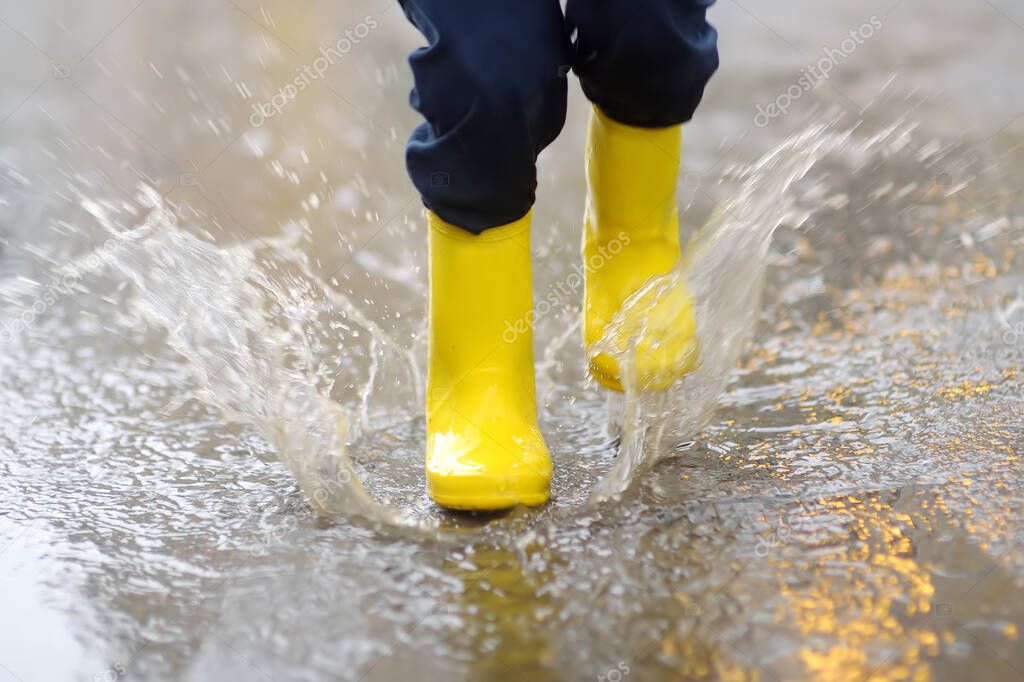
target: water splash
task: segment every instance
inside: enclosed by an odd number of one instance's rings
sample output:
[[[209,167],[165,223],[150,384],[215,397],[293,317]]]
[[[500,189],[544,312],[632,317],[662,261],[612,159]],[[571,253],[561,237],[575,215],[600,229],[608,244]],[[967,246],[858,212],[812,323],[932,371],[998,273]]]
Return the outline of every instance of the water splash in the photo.
[[[713,412],[759,316],[764,274],[772,235],[782,223],[801,224],[805,218],[797,210],[793,188],[827,153],[843,147],[849,140],[851,132],[838,132],[832,124],[815,125],[786,141],[739,174],[740,189],[720,206],[707,225],[694,236],[673,272],[651,280],[627,300],[591,353],[609,353],[622,370],[625,393],[621,411],[621,449],[614,467],[593,489],[589,502],[595,504],[621,495],[639,476],[698,434]],[[701,349],[699,368],[662,392],[644,392],[637,381],[636,353],[644,325],[629,324],[630,320],[646,319],[659,307],[691,304],[676,292],[691,291]]]
[[[195,397],[221,411],[226,419],[254,426],[276,450],[316,509],[327,515],[354,515],[397,526],[416,525],[398,510],[376,503],[361,486],[346,446],[367,432],[408,416],[409,406],[422,390],[417,360],[344,295],[328,287],[311,271],[307,256],[298,246],[303,236],[302,226],[291,225],[284,236],[221,247],[180,228],[178,218],[152,189],[143,187],[137,200],[150,211],[145,222],[112,258],[117,268],[134,286],[133,305],[147,320],[167,330],[167,342],[189,362],[196,382]],[[85,207],[104,225],[113,230],[105,209],[91,202]]]
[[[135,287],[134,307],[147,319],[168,331],[168,343],[190,363],[198,387],[194,396],[219,410],[229,419],[254,426],[276,450],[316,509],[326,515],[356,515],[395,526],[422,526],[424,522],[399,509],[376,502],[362,487],[347,447],[364,436],[419,418],[424,378],[415,353],[384,331],[365,311],[314,274],[303,246],[309,232],[302,223],[288,225],[283,236],[224,246],[193,235],[152,189],[142,188],[138,200],[150,214],[113,255],[114,264]],[[626,389],[621,405],[621,447],[613,467],[591,490],[589,504],[617,498],[650,468],[696,437],[715,409],[760,314],[760,301],[772,237],[780,224],[802,225],[811,211],[799,204],[795,187],[821,159],[839,152],[871,151],[903,140],[909,127],[897,124],[856,147],[850,145],[852,130],[840,131],[834,123],[811,126],[737,174],[738,187],[692,240],[674,271],[649,283],[626,302],[594,352],[607,352],[619,361]],[[702,359],[698,369],[659,394],[637,390],[635,364],[636,342],[616,349],[607,339],[620,331],[625,316],[644,318],[653,306],[663,304],[684,288],[693,294]],[[85,206],[109,231],[118,234],[104,206],[86,201]]]

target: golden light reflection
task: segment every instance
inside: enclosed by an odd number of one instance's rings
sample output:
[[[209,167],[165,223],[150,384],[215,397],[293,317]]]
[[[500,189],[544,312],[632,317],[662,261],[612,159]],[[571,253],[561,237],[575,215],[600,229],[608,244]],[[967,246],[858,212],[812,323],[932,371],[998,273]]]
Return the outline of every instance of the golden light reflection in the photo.
[[[777,622],[791,622],[803,643],[796,656],[809,679],[857,682],[868,680],[906,680],[925,681],[931,679],[931,670],[925,659],[938,653],[939,634],[923,626],[914,625],[915,617],[929,612],[935,591],[928,571],[917,563],[912,538],[913,520],[873,494],[863,497],[845,496],[823,501],[815,515],[828,518],[827,532],[816,532],[811,540],[817,561],[811,566],[791,564],[784,553],[774,560],[783,579],[779,587],[783,602],[776,614]]]

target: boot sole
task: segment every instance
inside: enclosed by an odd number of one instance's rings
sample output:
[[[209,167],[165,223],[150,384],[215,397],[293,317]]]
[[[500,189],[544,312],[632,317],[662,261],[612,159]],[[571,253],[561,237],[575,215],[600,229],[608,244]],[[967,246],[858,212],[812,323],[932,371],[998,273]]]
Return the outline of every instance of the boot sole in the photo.
[[[536,507],[544,505],[549,500],[549,494],[546,492],[528,495],[513,495],[503,496],[499,495],[479,496],[445,495],[438,495],[431,492],[431,499],[439,506],[446,509],[460,511],[497,511],[511,508],[521,504],[528,507]]]

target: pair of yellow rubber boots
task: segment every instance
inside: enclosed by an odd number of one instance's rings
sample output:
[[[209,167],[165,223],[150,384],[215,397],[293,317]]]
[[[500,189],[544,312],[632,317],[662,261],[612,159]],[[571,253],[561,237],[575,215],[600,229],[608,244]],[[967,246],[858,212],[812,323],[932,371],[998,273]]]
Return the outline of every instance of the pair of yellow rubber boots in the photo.
[[[429,495],[442,507],[463,510],[499,510],[519,504],[537,506],[547,502],[552,468],[549,452],[538,427],[533,360],[530,213],[516,222],[473,235],[428,213],[430,274],[426,474]],[[583,250],[585,269],[584,337],[588,349],[599,340],[623,302],[652,278],[669,273],[680,257],[676,184],[679,168],[681,126],[653,129],[630,127],[611,120],[595,107],[591,113],[586,154],[589,197],[585,215]],[[615,342],[621,348],[635,335],[637,384],[648,390],[659,390],[693,369],[697,361],[695,322],[688,297],[683,303],[664,307],[664,313],[645,313],[642,320],[619,320]],[[622,391],[620,370],[614,358],[602,352],[590,360],[590,373],[600,384]]]

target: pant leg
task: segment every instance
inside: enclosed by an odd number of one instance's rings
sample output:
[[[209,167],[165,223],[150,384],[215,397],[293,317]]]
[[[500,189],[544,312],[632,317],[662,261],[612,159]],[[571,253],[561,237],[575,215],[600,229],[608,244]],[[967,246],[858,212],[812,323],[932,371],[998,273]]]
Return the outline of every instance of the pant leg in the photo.
[[[558,0],[399,0],[408,18],[427,39],[428,45],[413,52],[409,59],[415,82],[410,104],[426,118],[410,137],[406,158],[408,171],[426,206],[447,222],[475,233],[520,219],[531,209],[536,192],[536,157],[560,132],[566,117],[567,73],[571,52]]]
[[[568,0],[566,12],[567,29],[576,31],[574,65],[586,96],[613,119],[623,124],[642,127],[661,127],[690,121],[703,95],[704,87],[718,66],[717,32],[706,20],[706,11],[715,0]]]

